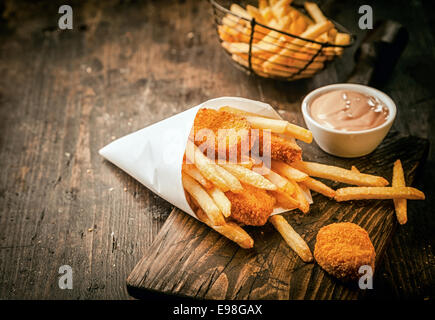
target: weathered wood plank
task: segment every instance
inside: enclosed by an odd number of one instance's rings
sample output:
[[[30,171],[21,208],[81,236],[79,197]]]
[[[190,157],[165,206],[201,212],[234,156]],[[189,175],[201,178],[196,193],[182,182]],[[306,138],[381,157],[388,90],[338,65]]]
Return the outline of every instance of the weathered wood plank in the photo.
[[[303,96],[316,87],[346,79],[353,66],[353,47],[314,79],[292,83],[283,83],[246,76],[232,66],[218,44],[207,1],[76,1],[72,3],[74,14],[74,29],[62,31],[57,28],[58,8],[66,1],[19,1],[7,0],[0,3],[0,159],[0,299],[85,299],[129,299],[124,280],[153,241],[171,210],[172,206],[98,156],[97,151],[114,137],[119,137],[174,114],[208,99],[224,95],[258,99],[290,112],[292,121],[303,125],[299,110]],[[411,40],[387,86],[382,89],[398,103],[399,111],[394,127],[401,132],[434,140],[433,63],[433,3],[426,1],[402,1],[392,6],[390,1],[366,1],[374,8],[375,18],[393,18],[403,23],[410,30]],[[374,298],[386,297],[409,298],[433,296],[435,269],[433,231],[435,224],[432,214],[434,201],[434,149],[432,147],[428,163],[419,185],[427,194],[428,200],[411,204],[408,224],[399,228],[375,279]],[[365,32],[357,28],[357,4],[351,1],[341,2],[319,1],[322,7],[328,7],[332,16],[359,36]],[[70,264],[75,272],[74,290],[60,290],[57,285],[59,265]]]
[[[127,281],[128,286],[133,288],[134,294],[141,294],[138,289],[159,291],[166,293],[206,299],[355,299],[363,293],[352,285],[340,283],[324,272],[315,264],[306,264],[293,252],[289,248],[270,224],[260,228],[247,228],[254,239],[255,247],[251,250],[243,250],[201,223],[177,209],[172,212],[152,246],[132,272]],[[356,223],[368,231],[377,253],[378,264],[393,233],[396,223],[392,201],[356,201],[345,203],[338,203],[316,194],[309,214],[287,213],[286,218],[304,238],[313,250],[316,234],[322,226],[335,222],[347,221]],[[333,157],[321,151],[315,146],[305,147],[303,159],[350,168],[351,164],[355,165],[363,172],[381,175],[391,181],[392,164],[398,157],[402,160],[408,183],[413,181],[417,169],[427,156],[428,148],[428,140],[391,133],[377,150],[368,156],[352,160]],[[341,184],[329,183],[336,188]]]

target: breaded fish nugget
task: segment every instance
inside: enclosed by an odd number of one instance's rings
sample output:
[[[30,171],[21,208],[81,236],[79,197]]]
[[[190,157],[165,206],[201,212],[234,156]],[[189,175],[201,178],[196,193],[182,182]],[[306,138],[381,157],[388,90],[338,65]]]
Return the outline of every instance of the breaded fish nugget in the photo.
[[[225,194],[232,204],[231,213],[231,218],[247,225],[260,226],[265,224],[273,210],[276,199],[266,191],[249,185],[243,184],[245,190],[240,193],[234,193],[230,191],[226,192]]]
[[[343,223],[334,223],[323,227],[318,231],[314,252],[314,256],[318,264],[329,273],[337,278],[344,280],[356,280],[363,275],[359,273],[359,268],[364,265],[370,265],[374,273],[376,252],[366,230],[353,223],[345,222]]]
[[[241,151],[249,152],[250,149],[254,141],[251,142],[250,131],[251,127],[248,121],[243,117],[239,115],[224,111],[218,111],[211,109],[204,108],[199,110],[195,118],[192,132],[195,138],[195,144],[198,146],[205,145],[208,150],[215,150],[215,157],[218,158],[219,147],[225,146],[226,152],[226,157],[235,152],[234,154],[239,156]],[[244,148],[247,150],[242,150],[241,145],[245,143]],[[190,140],[193,140],[192,135]]]
[[[271,158],[274,160],[279,160],[285,162],[289,164],[295,161],[301,160],[302,156],[302,150],[297,144],[294,139],[289,138],[289,139],[284,138],[276,134],[271,133],[270,143],[265,140],[263,145],[263,135],[262,130],[260,130],[259,137],[259,145],[260,155],[264,156],[264,152],[270,150]]]

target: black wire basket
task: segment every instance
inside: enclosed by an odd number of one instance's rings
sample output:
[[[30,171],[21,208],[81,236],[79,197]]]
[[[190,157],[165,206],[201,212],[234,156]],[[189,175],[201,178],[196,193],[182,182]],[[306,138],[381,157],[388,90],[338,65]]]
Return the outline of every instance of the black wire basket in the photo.
[[[235,7],[243,8],[247,5],[252,5],[252,1],[239,1],[209,0],[212,6],[214,18],[220,43],[235,65],[249,74],[255,74],[262,77],[290,81],[311,77],[321,70],[337,56],[341,56],[344,49],[351,46],[355,41],[355,36],[351,34],[341,25],[331,20],[325,23],[332,24],[333,28],[329,27],[329,30],[335,30],[335,35],[330,31],[321,33],[322,38],[317,37],[315,40],[303,37],[304,32],[294,33],[287,32],[267,25],[261,22],[261,15],[257,19],[241,10],[237,11]],[[301,25],[305,24],[306,30],[310,29],[313,31],[315,24],[308,16],[303,7],[293,5],[285,8],[297,11],[296,16]],[[342,38],[347,38],[344,44],[340,44],[333,40],[339,33]],[[288,19],[291,20],[291,11]],[[320,28],[320,23],[315,26]]]

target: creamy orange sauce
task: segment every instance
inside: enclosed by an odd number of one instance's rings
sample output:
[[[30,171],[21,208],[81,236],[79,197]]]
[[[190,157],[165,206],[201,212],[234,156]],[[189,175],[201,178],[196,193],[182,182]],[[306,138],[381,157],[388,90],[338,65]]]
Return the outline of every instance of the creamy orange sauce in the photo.
[[[365,130],[377,127],[383,124],[388,119],[389,111],[385,104],[376,97],[366,95],[357,91],[341,90],[334,90],[325,93],[314,99],[310,107],[310,113],[312,118],[321,125],[333,129],[344,131],[358,131]]]

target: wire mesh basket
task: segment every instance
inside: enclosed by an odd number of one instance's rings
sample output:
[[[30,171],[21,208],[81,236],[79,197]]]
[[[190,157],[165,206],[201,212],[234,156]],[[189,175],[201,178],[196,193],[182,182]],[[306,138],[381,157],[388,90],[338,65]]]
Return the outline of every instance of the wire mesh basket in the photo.
[[[355,42],[355,37],[339,24],[328,19],[321,23],[316,22],[309,18],[303,7],[288,5],[282,8],[274,8],[272,13],[269,6],[260,10],[252,5],[251,1],[241,1],[209,0],[212,6],[214,18],[220,43],[235,65],[250,74],[255,74],[262,77],[290,81],[311,77],[325,68],[326,64],[331,61],[337,56],[341,56],[344,49],[351,46]],[[266,23],[267,14],[276,15],[278,9],[287,11],[278,19],[279,23],[271,19],[272,23]],[[244,8],[250,9],[248,13]]]

